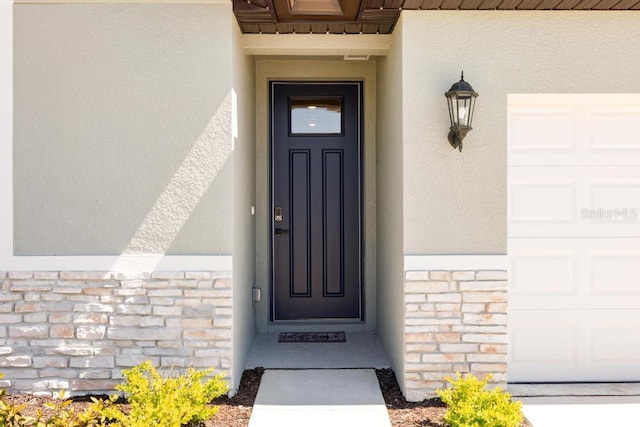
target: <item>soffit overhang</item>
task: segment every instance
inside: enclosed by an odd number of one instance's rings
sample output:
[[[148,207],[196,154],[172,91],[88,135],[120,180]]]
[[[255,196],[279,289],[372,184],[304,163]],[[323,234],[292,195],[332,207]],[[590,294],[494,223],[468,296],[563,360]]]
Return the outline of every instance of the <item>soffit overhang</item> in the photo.
[[[391,34],[402,10],[600,10],[640,10],[640,0],[232,0],[234,13],[242,32],[248,34]]]

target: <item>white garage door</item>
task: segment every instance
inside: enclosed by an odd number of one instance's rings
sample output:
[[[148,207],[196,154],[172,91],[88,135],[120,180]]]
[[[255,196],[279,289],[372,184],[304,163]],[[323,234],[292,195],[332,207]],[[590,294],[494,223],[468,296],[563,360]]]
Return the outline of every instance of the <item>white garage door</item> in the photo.
[[[640,95],[515,95],[509,97],[509,152],[508,159],[510,287],[509,312],[509,382],[640,381]]]

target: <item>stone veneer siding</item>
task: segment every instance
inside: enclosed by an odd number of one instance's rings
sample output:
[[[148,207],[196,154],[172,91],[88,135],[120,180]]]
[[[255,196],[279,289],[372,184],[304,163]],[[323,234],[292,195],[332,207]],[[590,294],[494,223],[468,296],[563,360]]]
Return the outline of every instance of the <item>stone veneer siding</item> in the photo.
[[[405,395],[409,401],[420,401],[435,395],[435,389],[445,386],[444,377],[448,375],[455,376],[456,372],[471,373],[482,378],[489,373],[493,373],[493,382],[504,385],[507,379],[507,271],[406,271],[404,284],[405,302],[404,336],[405,340]]]
[[[231,364],[232,293],[231,272],[155,272],[151,273],[77,272],[0,272],[0,370],[5,376],[0,382],[0,386],[17,391],[55,395],[62,389],[73,395],[109,392],[122,380],[121,371],[150,359],[155,366],[167,368],[214,368],[219,372],[226,372]]]

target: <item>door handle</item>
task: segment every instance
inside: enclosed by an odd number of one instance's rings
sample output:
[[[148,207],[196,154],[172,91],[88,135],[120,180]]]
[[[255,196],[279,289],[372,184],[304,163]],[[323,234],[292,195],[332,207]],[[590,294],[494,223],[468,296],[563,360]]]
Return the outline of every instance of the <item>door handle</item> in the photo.
[[[279,228],[275,228],[274,232],[275,232],[276,235],[282,235],[289,234],[289,230],[287,229]]]

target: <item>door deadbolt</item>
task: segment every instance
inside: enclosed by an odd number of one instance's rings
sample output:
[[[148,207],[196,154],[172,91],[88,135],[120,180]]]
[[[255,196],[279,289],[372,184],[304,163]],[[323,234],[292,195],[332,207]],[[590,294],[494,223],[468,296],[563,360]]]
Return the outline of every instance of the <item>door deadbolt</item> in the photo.
[[[274,221],[279,222],[281,222],[283,219],[282,207],[277,207],[275,208],[274,217]]]

